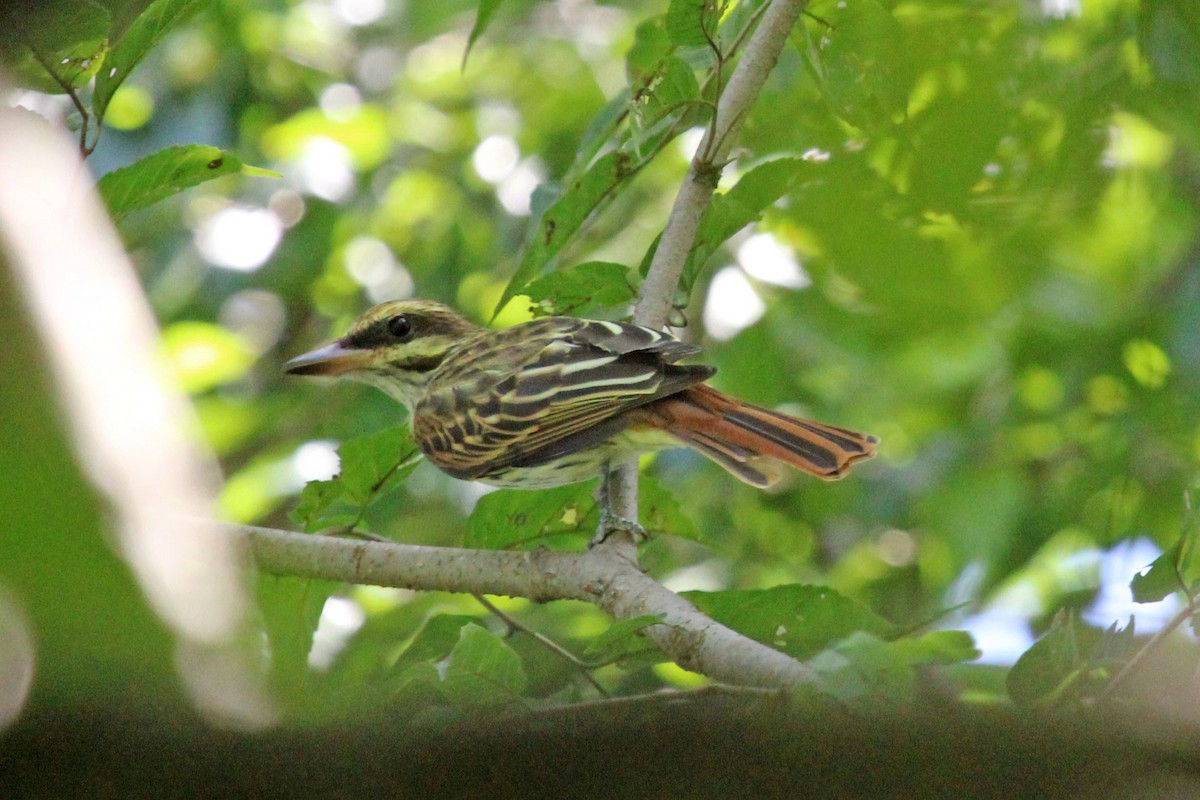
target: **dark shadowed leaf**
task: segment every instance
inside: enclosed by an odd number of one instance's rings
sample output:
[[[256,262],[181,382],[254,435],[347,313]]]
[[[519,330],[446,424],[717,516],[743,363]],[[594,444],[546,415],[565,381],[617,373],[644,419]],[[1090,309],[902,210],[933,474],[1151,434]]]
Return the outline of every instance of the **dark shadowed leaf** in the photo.
[[[607,662],[616,661],[626,656],[654,651],[661,653],[652,642],[639,634],[651,625],[660,623],[663,618],[659,615],[642,615],[632,618],[618,621],[590,642],[584,656],[590,660]],[[667,660],[664,654],[660,660]]]
[[[506,705],[521,701],[528,682],[520,657],[506,642],[474,623],[461,627],[458,641],[450,654],[442,687],[447,698],[456,703],[471,705]]]
[[[465,626],[479,623],[479,617],[467,615],[437,614],[428,619],[402,653],[394,666],[395,670],[402,670],[417,664],[437,662],[449,655],[459,641],[461,631]]]
[[[96,112],[102,117],[116,89],[122,84],[134,68],[167,32],[204,4],[204,0],[155,0],[144,9],[111,47],[102,69],[97,76],[93,102]]]
[[[717,19],[717,4],[711,0],[670,0],[665,18],[665,29],[672,43],[678,46],[705,46],[709,44],[710,34],[714,33]]]
[[[9,71],[9,77],[15,84],[51,94],[64,94],[63,82],[73,88],[83,87],[99,70],[108,52],[112,28],[112,18],[108,8],[89,2],[62,2],[37,8],[38,4],[25,5],[20,31],[0,30],[0,38],[11,35],[20,39],[20,45],[9,51],[0,46],[0,55]],[[58,79],[51,77],[51,70]]]
[[[1029,706],[1055,703],[1076,692],[1080,681],[1084,679],[1088,653],[1097,634],[1068,613],[1060,613],[1047,633],[1022,654],[1007,675],[1006,683],[1010,696],[1018,705]]]
[[[1170,548],[1133,577],[1130,583],[1130,587],[1134,601],[1138,603],[1150,603],[1159,601],[1182,588],[1179,570],[1184,540],[1181,538]]]
[[[353,502],[347,493],[343,482],[337,479],[309,481],[301,492],[297,505],[289,514],[290,519],[303,527],[305,531],[310,533],[331,528],[338,528],[351,525],[359,518],[361,505]]]
[[[760,590],[731,590],[716,592],[688,592],[683,594],[702,611],[742,634],[801,659],[809,658],[833,642],[859,631],[887,637],[896,632],[894,626],[859,603],[840,594],[828,587],[793,584]]]
[[[915,696],[917,668],[928,665],[957,663],[972,660],[980,655],[970,635],[963,631],[938,631],[918,636],[886,641],[868,632],[858,631],[831,646],[811,659],[809,663],[818,674],[823,691],[835,698],[856,708],[878,710],[880,704],[909,703]]]

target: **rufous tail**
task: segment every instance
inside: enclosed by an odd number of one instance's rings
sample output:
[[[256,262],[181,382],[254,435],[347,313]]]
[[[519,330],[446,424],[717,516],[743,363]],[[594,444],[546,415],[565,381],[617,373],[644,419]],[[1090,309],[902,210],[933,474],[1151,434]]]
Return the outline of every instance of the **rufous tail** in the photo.
[[[716,462],[744,482],[760,487],[770,486],[780,477],[779,462],[827,480],[843,478],[853,463],[875,456],[878,437],[786,415],[730,397],[706,385],[697,385],[638,409],[646,423],[662,429]]]

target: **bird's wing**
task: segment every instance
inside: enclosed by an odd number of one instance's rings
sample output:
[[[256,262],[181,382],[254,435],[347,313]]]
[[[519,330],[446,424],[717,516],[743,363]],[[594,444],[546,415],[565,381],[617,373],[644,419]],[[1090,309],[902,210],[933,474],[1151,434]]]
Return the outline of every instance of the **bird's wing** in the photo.
[[[414,413],[413,434],[432,462],[455,477],[478,478],[512,467],[534,466],[603,441],[623,427],[622,412],[675,393],[709,378],[716,369],[706,366],[681,366],[673,363],[700,350],[661,332],[629,324],[568,318],[547,318],[486,335],[476,347],[463,347],[445,362]]]

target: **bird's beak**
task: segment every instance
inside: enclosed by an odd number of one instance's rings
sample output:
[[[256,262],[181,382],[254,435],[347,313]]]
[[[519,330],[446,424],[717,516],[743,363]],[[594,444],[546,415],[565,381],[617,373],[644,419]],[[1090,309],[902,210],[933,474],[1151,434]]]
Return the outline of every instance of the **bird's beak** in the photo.
[[[284,367],[284,373],[295,375],[309,375],[334,377],[362,368],[369,357],[369,351],[346,348],[337,341],[289,360]]]

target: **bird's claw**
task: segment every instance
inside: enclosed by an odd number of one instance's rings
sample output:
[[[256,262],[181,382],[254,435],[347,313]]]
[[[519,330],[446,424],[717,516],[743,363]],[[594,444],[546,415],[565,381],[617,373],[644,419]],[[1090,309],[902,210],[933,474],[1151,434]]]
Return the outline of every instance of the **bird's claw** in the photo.
[[[603,502],[600,506],[600,523],[596,534],[589,544],[589,549],[594,547],[606,541],[609,536],[617,532],[624,532],[631,536],[635,544],[639,544],[649,538],[648,532],[638,523],[623,517],[611,511]]]

